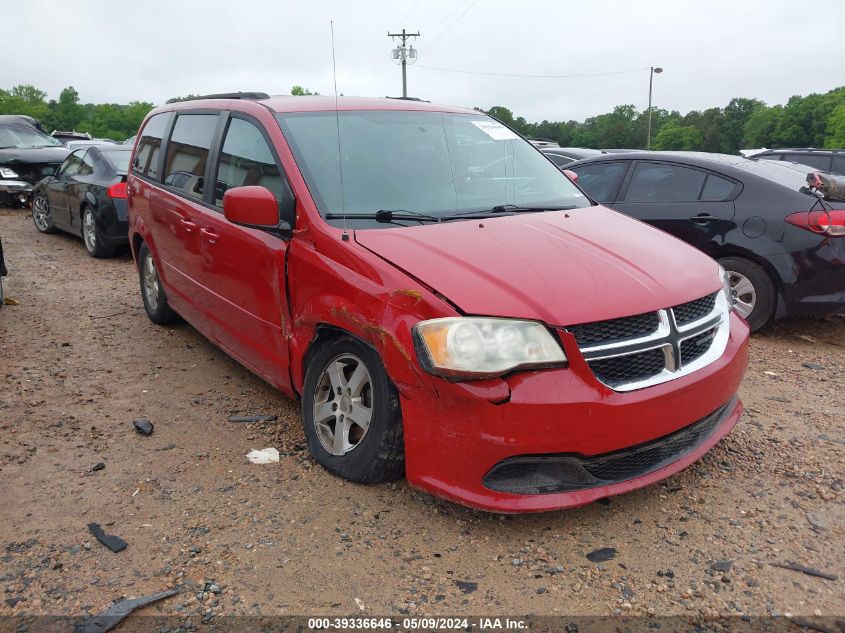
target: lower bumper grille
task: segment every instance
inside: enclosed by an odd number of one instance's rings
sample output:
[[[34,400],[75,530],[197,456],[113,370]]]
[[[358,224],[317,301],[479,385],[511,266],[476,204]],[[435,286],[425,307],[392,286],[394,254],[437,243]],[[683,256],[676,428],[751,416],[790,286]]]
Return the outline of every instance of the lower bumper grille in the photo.
[[[736,398],[704,418],[676,432],[658,439],[632,447],[597,456],[587,457],[575,454],[530,455],[509,458],[495,465],[485,476],[483,482],[488,489],[513,494],[545,494],[570,491],[618,483],[642,476],[675,462],[692,451],[713,434],[726,415],[733,410]]]

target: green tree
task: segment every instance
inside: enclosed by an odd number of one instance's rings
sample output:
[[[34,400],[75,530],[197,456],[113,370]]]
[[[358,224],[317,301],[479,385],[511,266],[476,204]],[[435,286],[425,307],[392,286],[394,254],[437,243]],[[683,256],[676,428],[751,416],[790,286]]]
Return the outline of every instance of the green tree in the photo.
[[[830,148],[845,148],[845,104],[840,104],[833,109],[827,120],[825,147]]]
[[[689,151],[699,149],[703,143],[703,138],[701,133],[698,128],[693,125],[677,125],[671,124],[663,127],[655,138],[653,145],[655,150],[675,151],[678,150]]]
[[[308,89],[298,85],[294,85],[291,90],[291,95],[295,96],[299,96],[320,95],[316,92],[313,92]]]

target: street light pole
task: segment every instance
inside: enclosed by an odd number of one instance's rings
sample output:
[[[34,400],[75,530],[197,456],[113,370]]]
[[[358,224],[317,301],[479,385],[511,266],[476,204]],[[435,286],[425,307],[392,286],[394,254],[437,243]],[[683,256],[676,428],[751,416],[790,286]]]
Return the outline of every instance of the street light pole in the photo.
[[[661,67],[652,67],[650,69],[649,93],[648,112],[647,135],[647,145],[646,149],[650,151],[652,119],[652,100],[653,78],[655,73],[659,74],[664,71]]]

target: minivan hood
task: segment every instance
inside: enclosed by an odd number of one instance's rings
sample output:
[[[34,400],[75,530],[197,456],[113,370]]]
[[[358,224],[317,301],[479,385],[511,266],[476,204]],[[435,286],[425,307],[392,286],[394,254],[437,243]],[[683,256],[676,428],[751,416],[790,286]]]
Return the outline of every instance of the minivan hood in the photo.
[[[569,211],[534,213],[478,220],[454,221],[403,228],[356,230],[355,241],[447,298],[465,314],[534,319],[553,325],[564,326],[638,314],[698,299],[721,288],[717,264],[698,250],[652,227],[598,205]]]

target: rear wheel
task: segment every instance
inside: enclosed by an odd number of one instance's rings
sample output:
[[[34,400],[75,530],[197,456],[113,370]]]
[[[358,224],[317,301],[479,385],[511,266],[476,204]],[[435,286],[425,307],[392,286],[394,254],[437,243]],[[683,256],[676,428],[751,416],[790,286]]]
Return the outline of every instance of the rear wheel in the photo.
[[[728,273],[734,304],[734,310],[748,322],[751,331],[756,331],[768,323],[774,313],[777,295],[773,281],[762,267],[755,263],[742,258],[734,258],[730,257],[718,260]]]
[[[315,352],[308,365],[304,383],[302,402],[302,418],[308,446],[316,461],[333,473],[358,483],[372,483],[400,478],[404,471],[404,441],[398,391],[390,380],[376,351],[360,341],[349,336],[342,336],[323,345]]]
[[[54,227],[50,218],[50,211],[48,199],[43,193],[39,193],[34,197],[32,208],[32,217],[34,225],[39,232],[46,234],[56,233],[57,229]]]
[[[146,244],[142,243],[139,249],[138,259],[139,265],[139,277],[142,297],[146,313],[152,322],[161,325],[172,323],[178,319],[178,315],[170,308],[153,258]]]
[[[82,215],[82,226],[81,230],[82,236],[86,249],[90,256],[100,258],[113,256],[114,252],[113,248],[104,244],[102,236],[96,224],[95,218],[91,208],[86,206],[83,210]]]

